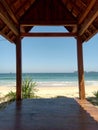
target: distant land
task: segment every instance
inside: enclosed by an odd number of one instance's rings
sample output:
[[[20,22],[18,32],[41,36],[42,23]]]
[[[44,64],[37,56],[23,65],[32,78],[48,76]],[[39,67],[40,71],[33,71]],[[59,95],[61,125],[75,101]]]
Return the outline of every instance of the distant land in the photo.
[[[21,72],[24,74],[32,74],[35,73],[33,74],[40,73],[55,73],[53,74],[58,73],[78,73],[78,71],[75,71],[71,72]],[[85,75],[87,73],[98,73],[98,71],[84,71]],[[15,72],[11,72],[7,73],[3,72],[5,73],[0,73],[1,74],[17,74]]]

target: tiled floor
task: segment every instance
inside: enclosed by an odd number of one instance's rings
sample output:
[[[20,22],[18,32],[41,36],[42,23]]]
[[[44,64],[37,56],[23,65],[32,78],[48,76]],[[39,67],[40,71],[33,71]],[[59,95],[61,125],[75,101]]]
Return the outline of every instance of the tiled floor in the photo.
[[[98,109],[85,100],[81,101],[77,99],[62,97],[63,98],[47,99],[27,99],[19,102],[15,102],[8,106],[7,108],[0,112],[0,130],[98,130]]]

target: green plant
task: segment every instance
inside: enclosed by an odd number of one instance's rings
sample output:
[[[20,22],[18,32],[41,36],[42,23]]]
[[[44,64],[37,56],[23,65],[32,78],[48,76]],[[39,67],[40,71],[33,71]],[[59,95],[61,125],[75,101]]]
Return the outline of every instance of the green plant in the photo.
[[[32,79],[28,78],[27,78],[23,81],[22,86],[22,96],[23,100],[25,98],[36,98],[37,96],[35,94],[36,90],[37,92],[36,86],[36,82],[33,82]],[[7,104],[8,106],[11,102],[15,101],[16,97],[16,92],[10,91],[9,93],[4,96],[6,97],[1,97],[1,92],[0,95],[0,111],[4,109],[6,106],[7,108]]]
[[[5,95],[5,99],[6,97],[8,101],[14,101],[16,98],[16,92],[10,91],[9,93]]]
[[[36,82],[33,82],[32,79],[28,78],[27,78],[23,81],[22,88],[22,98],[34,98],[35,96],[35,92],[37,91],[36,86]]]
[[[26,78],[22,83],[22,97],[23,99],[30,98],[35,98],[36,97],[35,92],[37,91],[36,86],[36,82],[33,82],[31,78]],[[6,96],[5,94],[5,98],[9,101],[14,101],[16,98],[16,92],[10,91]]]
[[[23,100],[25,98],[32,98],[36,97],[35,92],[37,91],[36,86],[37,85],[36,82],[32,81],[32,79],[30,78],[25,78],[27,79],[23,80],[22,85],[22,96]],[[8,99],[6,100],[13,101],[16,99],[16,92],[11,91],[4,97]]]
[[[98,91],[96,91],[94,92],[93,93],[96,98],[98,98]]]

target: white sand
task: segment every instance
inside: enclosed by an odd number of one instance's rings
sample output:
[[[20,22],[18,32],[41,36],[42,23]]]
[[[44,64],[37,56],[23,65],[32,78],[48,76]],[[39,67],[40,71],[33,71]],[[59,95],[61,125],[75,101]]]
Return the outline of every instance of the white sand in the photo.
[[[5,95],[9,93],[7,92],[14,91],[12,92],[16,91],[16,88],[14,87],[12,87],[0,86],[0,96],[4,96]]]
[[[38,96],[45,98],[47,98],[59,96],[74,97],[79,97],[79,91],[78,87],[42,87],[37,89],[39,89],[39,91],[37,93]],[[85,88],[86,97],[89,97],[94,96],[93,93],[94,92],[98,90],[98,87],[97,86],[89,87],[90,86],[86,87]]]
[[[78,87],[63,87],[59,86],[61,87],[37,87],[38,91],[36,93],[37,96],[44,98],[49,98],[59,96],[74,97],[79,97],[79,92]],[[94,91],[98,91],[98,86],[94,86],[90,87],[92,86],[87,86],[86,88],[85,86],[86,93],[86,97],[89,97],[94,96],[93,93]],[[14,91],[17,89],[14,87],[10,87],[0,86],[0,96],[4,96],[6,94],[10,91]]]

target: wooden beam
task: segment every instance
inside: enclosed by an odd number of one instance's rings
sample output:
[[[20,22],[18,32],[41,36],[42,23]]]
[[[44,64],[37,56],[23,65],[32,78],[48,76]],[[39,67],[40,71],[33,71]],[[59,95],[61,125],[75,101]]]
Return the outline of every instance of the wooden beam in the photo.
[[[25,29],[23,25],[21,28],[20,26],[20,31],[23,33],[25,33]]]
[[[1,31],[4,33],[6,32],[6,36],[8,31],[9,33],[10,29],[6,26],[5,26],[1,29],[3,30],[0,30]]]
[[[81,99],[85,99],[85,90],[84,79],[84,75],[83,62],[83,56],[82,45],[83,45],[81,40],[80,37],[77,37],[77,53],[78,67],[78,74],[79,88],[79,98]]]
[[[21,16],[24,15],[25,12],[28,10],[28,8],[30,8],[30,6],[32,6],[32,5],[35,2],[35,0],[26,0],[26,1],[24,0],[24,1],[22,1],[22,7],[21,6],[18,9],[17,13],[16,13],[16,16],[20,16],[21,13]],[[23,10],[25,10],[25,12]],[[22,7],[24,7],[22,8]],[[24,8],[24,9],[23,9]]]
[[[84,20],[94,5],[96,1],[97,0],[91,0],[84,13],[80,15],[79,22],[80,25]]]
[[[23,37],[76,37],[77,35],[77,33],[60,33],[62,32],[58,33],[54,33],[50,32],[52,33],[48,33],[44,32],[46,33],[22,33],[20,34],[22,38]]]
[[[85,41],[86,42],[92,38],[97,32],[98,34],[98,29],[96,29],[93,33],[92,32],[88,38],[87,36]]]
[[[82,23],[79,33],[80,36],[83,34],[90,25],[96,18],[97,16],[98,18],[98,1],[93,8],[91,12],[90,11],[87,17],[86,17],[84,22]]]
[[[72,32],[75,33],[77,32],[77,26],[74,26]]]
[[[5,34],[3,33],[5,32],[0,31],[0,35],[1,35],[5,38],[10,42],[13,43],[12,39],[11,39]]]
[[[75,21],[42,21],[38,20],[40,21],[20,21],[20,25],[23,26],[58,26],[56,25],[63,26],[76,26],[77,24],[77,22]]]
[[[2,0],[0,0],[0,1],[3,5],[8,13],[15,23],[19,25],[18,21],[15,16],[13,12],[9,6],[7,2],[8,1]]]
[[[19,35],[19,31],[18,30],[15,26],[13,22],[6,12],[5,11],[1,4],[0,5],[0,17],[3,22],[11,29],[14,34],[18,36]]]
[[[22,63],[21,58],[21,38],[17,38],[16,45],[16,100],[21,100],[21,95],[22,81],[22,66],[21,61]]]

